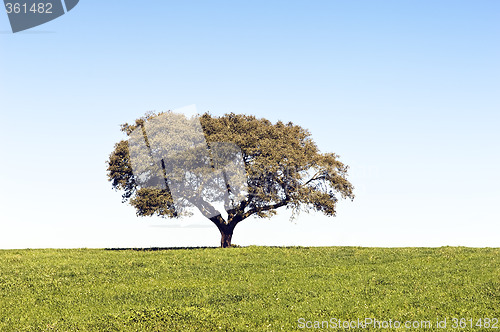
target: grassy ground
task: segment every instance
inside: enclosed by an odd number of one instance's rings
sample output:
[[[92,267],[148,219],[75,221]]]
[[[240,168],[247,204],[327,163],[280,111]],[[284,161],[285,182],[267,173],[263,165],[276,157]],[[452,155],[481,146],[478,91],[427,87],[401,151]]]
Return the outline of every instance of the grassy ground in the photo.
[[[426,330],[493,331],[494,318],[500,319],[500,249],[478,249],[457,247],[384,249],[351,247],[289,248],[250,247],[223,249],[216,248],[149,251],[84,249],[78,250],[0,250],[0,331],[244,331],[343,330],[331,328],[317,329],[300,328],[301,324],[310,326],[316,321],[352,320],[374,318],[380,321],[431,321],[434,327],[437,320],[447,319],[447,329],[430,328]],[[478,319],[491,318],[490,328],[480,327],[452,329],[453,317],[466,319],[467,326],[478,323]],[[363,330],[395,330],[368,326]],[[500,331],[500,321],[495,329]]]

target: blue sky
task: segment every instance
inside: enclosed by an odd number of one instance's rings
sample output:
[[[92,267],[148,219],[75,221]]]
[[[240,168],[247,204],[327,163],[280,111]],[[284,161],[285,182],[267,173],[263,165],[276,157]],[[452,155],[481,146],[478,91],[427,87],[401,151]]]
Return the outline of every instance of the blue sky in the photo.
[[[196,104],[199,111],[221,115],[228,112],[245,113],[276,120],[292,121],[310,130],[321,151],[339,153],[342,161],[351,166],[350,179],[356,188],[356,200],[339,203],[337,218],[327,218],[317,214],[304,214],[291,223],[286,209],[270,220],[246,220],[236,227],[233,243],[244,245],[350,245],[373,246],[500,246],[500,155],[498,147],[500,140],[500,1],[424,1],[412,2],[390,1],[263,1],[241,2],[219,1],[163,1],[135,2],[82,0],[72,11],[55,20],[25,32],[11,34],[7,14],[0,14],[0,98],[2,154],[0,161],[0,248],[168,246],[218,245],[219,235],[215,227],[199,216],[181,222],[154,218],[138,218],[106,180],[105,162],[115,143],[124,138],[118,127],[152,110],[161,111]]]

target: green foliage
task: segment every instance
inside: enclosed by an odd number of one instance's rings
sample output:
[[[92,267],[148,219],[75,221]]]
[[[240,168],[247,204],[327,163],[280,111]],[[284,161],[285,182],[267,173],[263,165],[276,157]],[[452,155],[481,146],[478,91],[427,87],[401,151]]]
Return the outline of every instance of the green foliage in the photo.
[[[246,115],[230,114],[218,117],[205,113],[200,117],[199,130],[188,130],[196,123],[180,115],[167,112],[158,114],[150,113],[139,119],[132,125],[124,124],[121,129],[130,137],[134,137],[134,142],[145,140],[144,146],[133,144],[129,145],[126,140],[119,142],[110,156],[108,164],[108,177],[115,189],[123,191],[123,199],[135,207],[138,215],[143,216],[157,215],[164,217],[177,217],[186,210],[184,204],[195,206],[217,226],[223,235],[222,246],[230,246],[230,237],[236,224],[252,215],[264,218],[273,216],[278,208],[285,207],[293,209],[294,215],[301,211],[316,210],[328,216],[335,216],[338,197],[354,199],[353,187],[347,179],[348,166],[339,161],[335,153],[320,153],[309,132],[291,122],[285,123],[280,121],[274,124],[267,120]],[[164,184],[167,172],[163,163],[163,172],[152,162],[146,148],[148,140],[155,143],[156,150],[149,152],[161,155],[180,146],[183,152],[191,142],[195,148],[190,159],[185,157],[190,155],[182,153],[183,161],[178,169],[183,170],[194,166],[201,155],[198,150],[210,151],[212,156],[216,155],[221,142],[228,143],[241,149],[244,166],[241,177],[246,184],[247,190],[243,198],[234,205],[224,204],[229,217],[225,221],[221,214],[210,203],[209,195],[198,189],[208,177],[203,175],[192,177],[198,172],[176,172],[168,173],[170,178],[181,179],[183,192],[193,193],[191,197],[174,202],[169,189],[140,185],[140,181],[132,171],[130,155],[141,155],[139,166],[146,180]],[[145,135],[146,131],[141,129],[146,122],[151,124],[152,134]],[[168,133],[160,129],[168,122]],[[188,173],[192,179],[183,181]],[[221,187],[229,188],[229,182]],[[224,240],[224,234],[230,236]],[[160,121],[168,117],[168,121]]]
[[[500,249],[454,248],[370,248],[348,247],[306,248],[301,247],[285,248],[247,247],[228,250],[211,248],[147,251],[126,250],[16,250],[0,251],[0,331],[279,331],[298,331],[298,319],[302,317],[307,320],[354,319],[368,317],[397,320],[430,320],[435,322],[437,318],[465,317],[469,318],[500,317]],[[459,331],[481,330],[464,328]]]
[[[335,216],[335,207],[337,200],[335,192],[344,198],[354,198],[353,187],[347,180],[347,173],[348,167],[339,161],[337,155],[332,153],[320,153],[309,132],[305,129],[290,122],[285,124],[280,121],[274,124],[265,119],[258,119],[253,116],[235,114],[231,113],[220,117],[215,117],[209,114],[204,114],[200,120],[208,143],[215,142],[230,142],[239,146],[242,150],[248,181],[249,193],[248,198],[244,205],[243,215],[248,216],[254,214],[261,217],[266,217],[274,215],[277,207],[286,206],[296,211],[313,209],[331,216]]]

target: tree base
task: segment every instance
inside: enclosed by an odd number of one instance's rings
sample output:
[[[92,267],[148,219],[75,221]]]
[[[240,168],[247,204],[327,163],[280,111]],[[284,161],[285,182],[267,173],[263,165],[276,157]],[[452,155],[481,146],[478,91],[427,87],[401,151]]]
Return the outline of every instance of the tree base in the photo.
[[[221,232],[221,247],[223,248],[227,248],[232,246],[231,241],[232,237],[232,233],[229,233]]]

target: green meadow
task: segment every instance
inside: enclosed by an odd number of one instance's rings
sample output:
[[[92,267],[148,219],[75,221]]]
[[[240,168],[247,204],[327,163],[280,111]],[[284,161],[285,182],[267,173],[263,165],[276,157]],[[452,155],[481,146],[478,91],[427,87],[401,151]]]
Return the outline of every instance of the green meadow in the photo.
[[[500,331],[500,249],[455,247],[423,248],[306,247],[247,247],[243,248],[202,248],[146,250],[67,249],[0,250],[0,331],[324,331],[347,330],[341,326],[324,325],[373,318],[381,322],[413,322],[430,321],[432,325],[418,329],[432,331]],[[394,327],[369,325],[359,331],[393,331]],[[438,328],[434,324],[446,318],[447,328]],[[407,331],[417,329],[400,328]]]

